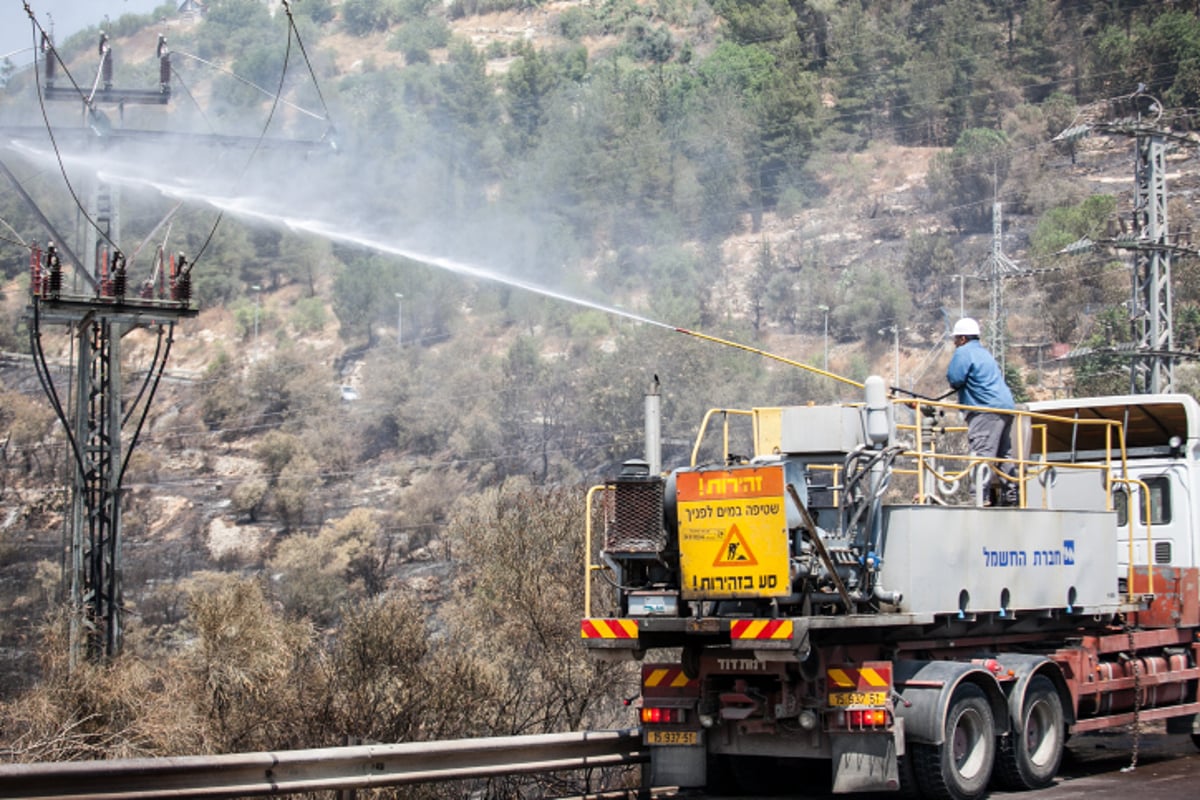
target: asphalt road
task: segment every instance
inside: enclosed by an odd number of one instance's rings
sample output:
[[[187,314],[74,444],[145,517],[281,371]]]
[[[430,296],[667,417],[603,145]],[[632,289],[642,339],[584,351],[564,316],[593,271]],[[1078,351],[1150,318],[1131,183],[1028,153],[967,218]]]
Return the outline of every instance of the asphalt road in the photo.
[[[1042,790],[1026,792],[994,792],[991,797],[1036,800],[1065,800],[1078,798],[1092,800],[1178,800],[1200,796],[1200,753],[1187,735],[1143,734],[1138,743],[1136,764],[1133,764],[1133,740],[1129,733],[1091,734],[1072,738],[1068,743],[1058,780],[1054,785]]]
[[[1200,797],[1200,753],[1189,736],[1160,733],[1143,733],[1138,739],[1136,765],[1134,761],[1134,744],[1131,734],[1123,732],[1080,735],[1069,740],[1058,778],[1052,786],[1042,790],[1021,792],[991,791],[988,800],[1181,800]],[[884,800],[896,797],[894,793],[835,795],[829,791],[828,764],[822,764],[810,772],[794,776],[794,786],[805,787],[798,791],[785,791],[770,796],[799,800]],[[747,796],[725,800],[759,800]]]

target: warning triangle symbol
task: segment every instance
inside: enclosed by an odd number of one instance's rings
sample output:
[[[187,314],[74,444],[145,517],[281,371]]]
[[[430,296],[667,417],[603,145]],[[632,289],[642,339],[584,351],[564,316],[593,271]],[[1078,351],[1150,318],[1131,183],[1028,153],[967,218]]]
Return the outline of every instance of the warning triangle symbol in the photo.
[[[713,563],[713,567],[734,567],[757,566],[758,562],[736,524],[731,526],[722,543],[716,558]]]

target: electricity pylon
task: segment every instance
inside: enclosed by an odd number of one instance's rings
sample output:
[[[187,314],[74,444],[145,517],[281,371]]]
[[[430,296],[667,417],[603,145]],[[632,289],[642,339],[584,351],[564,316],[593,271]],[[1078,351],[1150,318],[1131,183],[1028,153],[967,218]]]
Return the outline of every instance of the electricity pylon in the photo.
[[[122,482],[130,456],[170,350],[176,320],[198,313],[190,305],[190,268],[183,262],[171,262],[169,287],[162,253],[157,258],[154,278],[128,292],[126,257],[117,244],[120,239],[119,192],[104,180],[90,180],[82,213],[87,217],[82,256],[76,256],[6,166],[0,166],[16,190],[33,209],[53,238],[44,251],[35,244],[30,249],[30,304],[28,312],[31,351],[41,384],[66,431],[73,468],[70,526],[64,548],[63,586],[70,607],[69,660],[73,666],[83,658],[98,660],[118,655],[123,643],[122,550]],[[170,54],[159,37],[160,85],[157,90],[121,90],[112,84],[113,53],[102,33],[97,81],[90,96],[74,87],[57,86],[57,55],[48,37],[43,39],[44,85],[40,85],[42,102],[58,100],[82,102],[88,132],[103,146],[114,128],[101,106],[114,106],[122,117],[129,104],[166,105],[169,99]],[[132,329],[157,327],[158,343],[153,362],[135,399],[127,405],[122,397],[121,338]],[[65,325],[75,338],[73,395],[60,395],[47,364],[42,339],[44,325]],[[135,431],[126,444],[122,429],[141,405]],[[64,258],[75,274],[72,282],[64,274]]]
[[[992,244],[988,259],[979,270],[979,276],[989,281],[991,292],[989,308],[989,345],[1003,371],[1006,365],[1006,321],[1003,286],[1004,278],[1020,273],[1020,268],[1003,251],[1003,241],[1002,206],[998,199],[993,201],[993,229]]]
[[[1134,255],[1129,316],[1135,343],[1130,372],[1130,393],[1135,394],[1170,392],[1174,389],[1174,361],[1182,355],[1174,350],[1171,263],[1173,253],[1196,254],[1195,250],[1171,241],[1168,224],[1165,154],[1169,145],[1182,143],[1195,146],[1197,141],[1159,126],[1164,111],[1160,103],[1140,86],[1133,94],[1110,101],[1105,108],[1110,119],[1081,122],[1055,136],[1053,141],[1072,142],[1094,132],[1132,137],[1134,141],[1135,167],[1135,194],[1131,229],[1096,241],[1085,237],[1063,249],[1062,253],[1081,253],[1099,245],[1132,251]]]

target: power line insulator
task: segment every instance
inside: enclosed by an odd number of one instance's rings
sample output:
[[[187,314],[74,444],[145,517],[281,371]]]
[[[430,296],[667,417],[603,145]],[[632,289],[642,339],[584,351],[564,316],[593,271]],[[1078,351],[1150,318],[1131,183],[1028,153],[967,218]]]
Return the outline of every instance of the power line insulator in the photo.
[[[107,47],[106,45],[102,45],[101,53],[102,65],[102,80],[106,91],[111,91],[113,86],[113,57],[111,48]]]
[[[126,258],[122,252],[118,251],[114,257],[114,265],[112,285],[112,292],[114,297],[119,301],[123,301],[126,295],[127,283]]]
[[[160,34],[158,38],[158,42],[156,53],[159,60],[160,72],[160,90],[165,94],[170,94],[170,81],[171,69],[170,54],[165,36]]]
[[[185,306],[192,301],[192,277],[190,272],[180,272],[170,283],[170,299]]]
[[[56,78],[57,57],[54,51],[53,45],[48,35],[43,31],[41,38],[41,44],[40,48],[44,56],[44,68],[45,80],[48,88],[52,88]]]
[[[30,253],[31,287],[31,292],[34,297],[40,297],[43,293],[43,274],[41,261],[42,257],[42,252],[35,241],[31,247]]]
[[[46,295],[51,299],[58,300],[62,289],[62,264],[56,248],[51,242],[47,249],[46,258],[47,276]]]

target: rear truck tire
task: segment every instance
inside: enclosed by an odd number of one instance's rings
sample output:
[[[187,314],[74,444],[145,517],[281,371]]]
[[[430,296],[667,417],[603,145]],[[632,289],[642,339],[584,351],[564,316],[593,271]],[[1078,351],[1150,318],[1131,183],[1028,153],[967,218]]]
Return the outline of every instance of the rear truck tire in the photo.
[[[1043,675],[1036,675],[1030,681],[1024,697],[1020,720],[1015,720],[1011,735],[1002,737],[999,743],[995,771],[996,780],[1002,787],[1014,790],[1029,790],[1045,788],[1052,784],[1062,761],[1065,743],[1065,722],[1062,701],[1052,681]]]
[[[943,742],[938,745],[911,743],[906,746],[907,758],[912,757],[912,765],[921,794],[929,800],[977,800],[986,794],[996,756],[996,727],[991,705],[984,691],[975,684],[965,682],[955,690],[947,707]]]
[[[1191,740],[1194,746],[1198,749],[1200,749],[1200,734],[1196,733],[1191,733]]]
[[[899,782],[899,788],[896,796],[903,800],[921,800],[922,796],[920,788],[917,784],[911,749],[907,754],[898,758],[897,763]],[[914,745],[907,745],[911,748]]]

